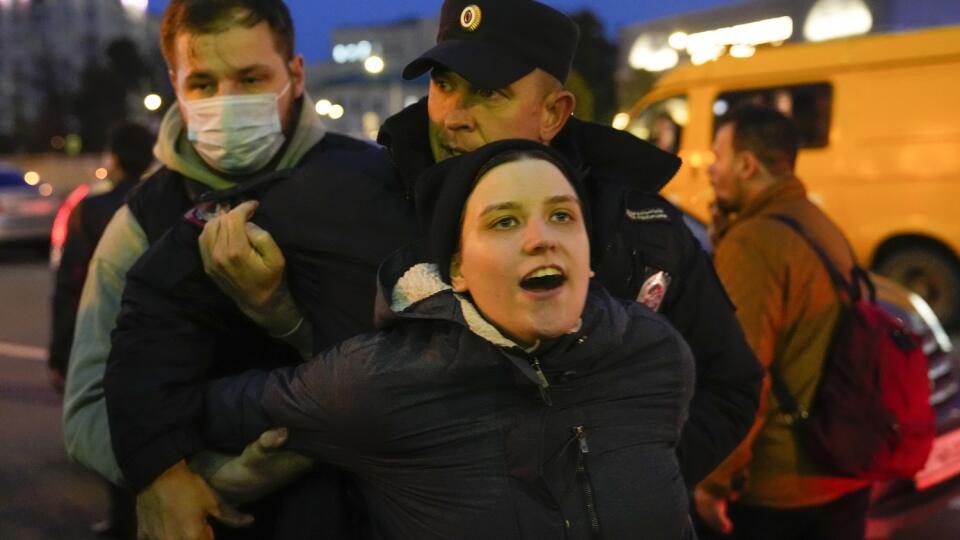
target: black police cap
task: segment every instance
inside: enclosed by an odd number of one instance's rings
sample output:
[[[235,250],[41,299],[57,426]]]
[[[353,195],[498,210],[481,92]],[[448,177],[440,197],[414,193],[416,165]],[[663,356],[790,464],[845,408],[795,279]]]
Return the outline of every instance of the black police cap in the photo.
[[[446,0],[442,8],[436,45],[406,66],[402,74],[405,79],[413,79],[436,67],[444,67],[460,75],[475,85],[487,89],[502,88],[539,68],[563,82],[568,77],[579,36],[579,28],[569,17],[553,8],[532,0]]]

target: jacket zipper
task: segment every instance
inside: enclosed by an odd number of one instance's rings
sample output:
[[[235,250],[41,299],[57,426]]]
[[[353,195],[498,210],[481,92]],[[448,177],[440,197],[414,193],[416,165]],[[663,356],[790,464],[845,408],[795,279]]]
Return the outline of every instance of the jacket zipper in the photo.
[[[540,394],[543,401],[547,406],[552,406],[552,400],[547,392],[547,389],[550,385],[544,373],[541,368],[539,360],[537,357],[532,357],[531,364],[537,377]]]
[[[590,452],[584,427],[582,426],[574,426],[573,430],[578,442],[578,453],[576,465],[576,469],[577,475],[584,497],[585,508],[591,532],[590,537],[593,539],[601,539],[599,519],[596,508],[593,489],[586,466],[586,457]]]

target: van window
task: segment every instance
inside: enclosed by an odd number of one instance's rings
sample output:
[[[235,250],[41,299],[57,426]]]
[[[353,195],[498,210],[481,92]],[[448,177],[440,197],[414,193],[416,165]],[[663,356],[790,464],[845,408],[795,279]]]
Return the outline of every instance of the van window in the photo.
[[[741,105],[751,104],[774,107],[795,120],[798,131],[800,148],[816,148],[828,146],[832,96],[832,86],[827,83],[811,84],[763,88],[720,93],[713,106],[715,128],[717,119],[728,111]]]
[[[689,116],[686,96],[676,96],[659,101],[649,106],[637,116],[629,126],[628,131],[634,135],[653,144],[668,152],[675,153],[679,150],[682,131],[688,121]]]

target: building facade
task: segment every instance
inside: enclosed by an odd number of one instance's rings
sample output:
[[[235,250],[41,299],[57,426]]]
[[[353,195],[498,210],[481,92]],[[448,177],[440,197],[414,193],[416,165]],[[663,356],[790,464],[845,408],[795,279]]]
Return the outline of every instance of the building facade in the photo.
[[[80,84],[82,70],[90,61],[101,58],[108,43],[119,38],[127,38],[136,43],[141,52],[157,47],[157,23],[147,15],[147,0],[0,0],[0,134],[12,134],[18,124],[32,122],[40,113],[44,98],[52,87],[64,94],[75,92]]]
[[[414,81],[404,81],[400,75],[403,67],[434,44],[438,22],[434,17],[401,20],[390,24],[339,29],[333,32],[330,61],[307,67],[307,88],[318,112],[331,130],[362,138],[375,139],[380,125],[386,118],[419,99],[426,94],[428,84],[426,76]]]
[[[821,41],[871,33],[899,32],[911,29],[960,23],[960,3],[955,0],[751,0],[736,4],[654,20],[624,27],[619,36],[620,53],[618,77],[622,80],[630,76],[630,70],[664,71],[683,63],[702,64],[726,54],[744,57],[751,56],[757,47],[777,46],[785,42]]]

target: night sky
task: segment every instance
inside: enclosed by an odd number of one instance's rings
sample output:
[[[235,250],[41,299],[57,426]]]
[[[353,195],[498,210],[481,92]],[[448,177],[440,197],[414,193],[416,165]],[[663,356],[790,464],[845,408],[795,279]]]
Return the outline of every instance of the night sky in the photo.
[[[286,0],[293,16],[297,32],[297,45],[308,63],[321,62],[330,59],[331,50],[330,37],[332,30],[339,27],[383,23],[409,17],[437,16],[442,0]],[[613,39],[617,30],[623,25],[720,5],[734,4],[736,0],[543,0],[548,4],[567,12],[585,8],[591,9],[601,18],[609,36]],[[149,10],[160,14],[169,0],[149,0]]]

